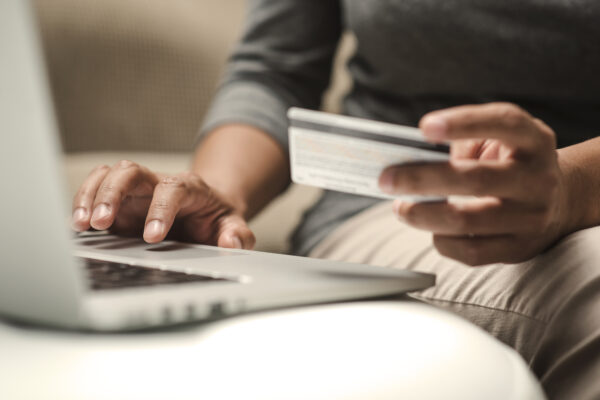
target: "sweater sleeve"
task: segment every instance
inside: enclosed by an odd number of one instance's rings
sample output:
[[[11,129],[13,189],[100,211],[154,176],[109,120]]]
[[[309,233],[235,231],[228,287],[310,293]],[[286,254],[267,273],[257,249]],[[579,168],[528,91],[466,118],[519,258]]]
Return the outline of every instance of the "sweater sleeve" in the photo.
[[[342,31],[341,10],[339,0],[248,0],[246,23],[243,35],[230,58],[222,81],[205,119],[198,140],[218,126],[229,123],[242,123],[254,126],[271,135],[287,153],[288,146],[286,112],[289,107],[296,106],[315,109],[319,107],[322,94],[329,82],[333,57]]]

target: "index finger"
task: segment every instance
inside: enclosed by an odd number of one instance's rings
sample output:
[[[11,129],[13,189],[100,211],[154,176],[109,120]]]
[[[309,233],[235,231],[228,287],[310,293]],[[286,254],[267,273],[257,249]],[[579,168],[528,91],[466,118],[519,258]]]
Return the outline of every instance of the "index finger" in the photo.
[[[433,141],[449,141],[461,139],[496,139],[513,148],[530,152],[535,152],[541,149],[554,149],[556,145],[554,133],[550,128],[543,124],[539,124],[531,115],[516,105],[508,103],[490,103],[481,105],[460,106],[432,112],[423,117],[420,123],[420,127],[427,138]]]
[[[108,229],[112,226],[124,198],[128,195],[135,189],[139,191],[140,189],[151,194],[154,187],[157,181],[157,177],[148,169],[133,162],[125,160],[122,160],[113,166],[98,187],[93,204],[93,210],[90,222],[91,226],[96,229]]]

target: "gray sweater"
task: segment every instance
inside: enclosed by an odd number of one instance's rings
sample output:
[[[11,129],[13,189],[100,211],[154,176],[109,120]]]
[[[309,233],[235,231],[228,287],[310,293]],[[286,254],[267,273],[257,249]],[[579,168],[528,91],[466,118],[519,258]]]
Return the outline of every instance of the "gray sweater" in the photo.
[[[202,129],[203,134],[222,124],[237,122],[250,124],[270,133],[287,152],[287,110],[291,105],[318,109],[322,93],[329,81],[333,55],[342,31],[351,30],[357,38],[358,47],[348,66],[354,82],[353,89],[344,101],[343,112],[350,115],[415,126],[421,117],[429,111],[456,105],[500,101],[513,101],[550,125],[557,132],[559,148],[596,136],[600,114],[600,2],[595,0],[523,0],[519,1],[475,0],[249,0],[245,32],[231,57],[224,79]],[[307,214],[293,237],[293,252],[304,255],[328,233],[344,220],[377,202],[373,199],[326,191],[322,198]]]

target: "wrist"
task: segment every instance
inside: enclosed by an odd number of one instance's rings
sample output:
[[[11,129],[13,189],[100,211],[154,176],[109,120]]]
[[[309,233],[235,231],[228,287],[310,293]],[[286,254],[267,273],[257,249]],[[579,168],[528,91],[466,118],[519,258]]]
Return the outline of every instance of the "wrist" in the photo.
[[[560,173],[560,178],[559,191],[558,195],[560,204],[560,235],[564,236],[590,225],[586,222],[589,218],[587,212],[588,208],[585,203],[588,198],[586,191],[585,180],[576,160],[573,149],[569,148],[566,148],[557,150],[558,165]]]

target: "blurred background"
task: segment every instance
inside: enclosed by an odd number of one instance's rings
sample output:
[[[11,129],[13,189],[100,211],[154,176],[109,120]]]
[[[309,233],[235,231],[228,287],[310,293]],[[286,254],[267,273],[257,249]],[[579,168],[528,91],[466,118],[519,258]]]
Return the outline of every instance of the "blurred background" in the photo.
[[[215,88],[223,65],[236,39],[241,32],[245,0],[177,0],[173,1],[153,0],[36,0],[64,148],[68,152],[93,151],[191,151],[192,142]]]
[[[187,169],[194,140],[218,83],[225,62],[243,28],[245,0],[35,0],[65,158],[69,195],[72,196],[89,171],[98,164],[113,164],[121,159],[129,159],[161,172],[176,173]],[[317,198],[319,191],[313,188],[293,186],[250,223],[257,236],[257,250],[287,252],[289,234],[304,210]],[[344,69],[345,61],[353,50],[353,38],[346,35],[335,63],[333,84],[324,97],[323,108],[334,112],[339,110],[339,98],[350,88],[350,81]]]

